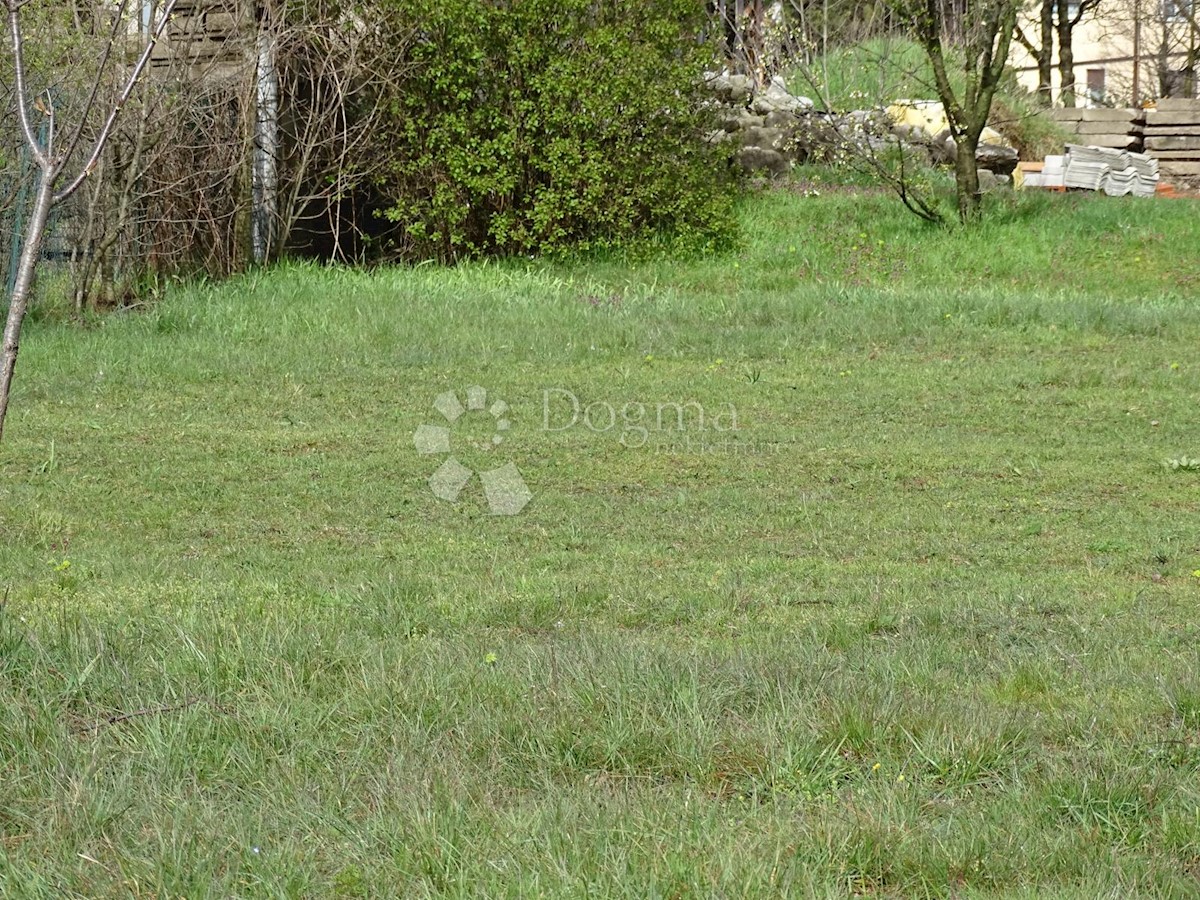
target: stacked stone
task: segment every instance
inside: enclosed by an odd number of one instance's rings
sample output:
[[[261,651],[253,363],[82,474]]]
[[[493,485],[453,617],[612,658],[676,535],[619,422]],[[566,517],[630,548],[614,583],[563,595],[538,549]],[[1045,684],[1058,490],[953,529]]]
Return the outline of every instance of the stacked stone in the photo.
[[[1143,110],[1127,108],[1111,109],[1070,109],[1049,109],[1048,114],[1066,130],[1076,136],[1080,145],[1137,151],[1141,149],[1142,129],[1145,119]]]
[[[1146,111],[1144,142],[1146,153],[1159,161],[1160,172],[1166,176],[1187,177],[1200,177],[1200,100],[1167,98],[1158,101],[1156,109]]]
[[[803,115],[813,108],[813,100],[790,94],[778,76],[761,89],[756,89],[750,76],[720,73],[707,76],[707,83],[722,107],[721,130],[709,137],[714,141],[734,140],[738,143],[737,159],[747,171],[779,176],[789,171],[794,161],[806,159],[806,149],[795,137]]]
[[[929,136],[922,128],[894,124],[886,109],[858,110],[843,114],[815,111],[812,99],[791,94],[778,76],[759,89],[748,75],[709,73],[705,79],[719,109],[720,130],[708,135],[712,142],[734,142],[738,162],[748,172],[778,177],[787,173],[797,161],[837,162],[849,152],[880,151],[896,146],[897,137],[905,145],[926,152],[934,165],[952,164],[955,144],[947,131]],[[982,143],[977,154],[978,165],[997,177],[988,176],[988,184],[1007,182],[1018,160],[1015,149]]]

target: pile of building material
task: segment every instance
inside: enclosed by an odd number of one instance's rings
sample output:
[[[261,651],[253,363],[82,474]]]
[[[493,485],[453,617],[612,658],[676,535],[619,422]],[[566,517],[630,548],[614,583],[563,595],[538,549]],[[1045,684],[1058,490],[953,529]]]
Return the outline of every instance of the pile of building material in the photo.
[[[1170,176],[1200,176],[1200,101],[1194,100],[1168,98],[1158,101],[1156,109],[1147,111],[1144,129],[1144,141],[1147,154],[1158,160],[1162,174]]]
[[[1020,188],[1044,188],[1064,190],[1064,155],[1049,155],[1042,163],[1032,162],[1020,163],[1019,168],[1021,175],[1017,183]]]
[[[1102,191],[1111,196],[1123,196],[1127,194],[1144,197],[1153,196],[1158,182],[1158,161],[1141,154],[1115,149],[1090,146],[1068,145],[1064,166],[1064,186],[1070,188],[1081,188],[1097,191]]]
[[[1110,109],[1070,109],[1047,109],[1047,114],[1067,131],[1078,137],[1080,144],[1110,148],[1140,150],[1143,124],[1146,120],[1144,110],[1128,108]]]
[[[1023,172],[1023,186],[1062,189],[1071,188],[1101,191],[1111,196],[1123,196],[1129,194],[1141,197],[1152,197],[1155,193],[1159,178],[1157,161],[1143,154],[1117,149],[1090,146],[1068,145],[1066,154],[1048,156],[1038,170]]]

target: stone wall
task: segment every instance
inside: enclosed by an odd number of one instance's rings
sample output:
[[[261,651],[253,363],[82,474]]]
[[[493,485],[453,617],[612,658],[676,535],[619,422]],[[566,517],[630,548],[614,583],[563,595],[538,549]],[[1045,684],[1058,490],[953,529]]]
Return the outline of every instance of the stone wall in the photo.
[[[808,150],[797,140],[802,125],[815,106],[811,99],[790,94],[779,79],[775,79],[763,89],[756,89],[753,80],[745,75],[711,74],[706,81],[720,107],[719,121],[722,129],[710,135],[709,139],[715,141],[733,141],[738,145],[737,160],[748,172],[761,172],[777,177],[789,171],[793,163],[808,159]]]
[[[922,126],[896,123],[894,116],[884,109],[856,110],[840,114],[817,110],[811,98],[790,94],[778,77],[759,89],[748,76],[710,73],[706,78],[719,110],[720,130],[709,135],[709,140],[736,143],[738,163],[749,173],[777,177],[785,175],[797,162],[836,162],[855,152],[861,154],[900,146],[926,155],[933,165],[952,165],[956,148],[947,129],[931,136]],[[997,143],[981,143],[976,164],[1005,180],[1016,167],[1017,151]]]

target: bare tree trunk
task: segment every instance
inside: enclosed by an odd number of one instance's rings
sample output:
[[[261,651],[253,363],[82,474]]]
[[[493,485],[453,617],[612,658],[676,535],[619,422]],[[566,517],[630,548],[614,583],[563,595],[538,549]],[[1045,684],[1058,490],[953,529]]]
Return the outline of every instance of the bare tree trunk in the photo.
[[[979,142],[979,133],[969,134],[962,135],[956,139],[955,172],[957,205],[960,220],[964,222],[970,221],[978,216],[981,202],[976,154]]]
[[[32,212],[27,227],[3,336],[3,354],[0,363],[0,440],[2,438],[13,376],[18,353],[21,329],[27,310],[43,238],[53,201],[54,189],[53,178],[43,170],[39,175],[37,192]]]
[[[1049,107],[1053,105],[1052,87],[1054,38],[1054,17],[1057,0],[1041,0],[1039,11],[1039,44],[1034,44],[1025,34],[1019,23],[1015,27],[1014,39],[1019,42],[1036,62],[1038,73],[1038,86],[1036,90],[1036,101],[1040,106]]]
[[[269,27],[260,26],[256,44],[257,67],[254,112],[254,151],[252,167],[252,192],[254,205],[251,221],[251,230],[254,261],[259,264],[267,263],[274,250],[272,233],[277,215],[279,98],[273,34]]]
[[[1192,42],[1188,49],[1183,70],[1183,81],[1182,88],[1184,98],[1194,98],[1196,93],[1195,74],[1197,63],[1200,58],[1200,51],[1195,42],[1195,36],[1194,31],[1191,37]]]
[[[1068,0],[1057,0],[1057,23],[1059,58],[1059,70],[1061,83],[1060,96],[1063,106],[1069,108],[1076,107],[1076,97],[1073,52],[1073,22],[1070,17]]]
[[[996,0],[967,5],[968,14],[957,17],[955,28],[961,28],[963,40],[955,55],[963,77],[960,89],[951,81],[946,50],[947,25],[938,0],[891,0],[897,4],[897,12],[907,18],[911,32],[924,51],[932,70],[938,95],[946,114],[950,132],[956,146],[955,161],[956,192],[959,217],[965,223],[977,218],[980,204],[976,151],[1004,70],[1010,45],[1017,30],[1017,0]]]
[[[1039,23],[1040,51],[1037,56],[1039,84],[1037,90],[1038,103],[1045,107],[1053,106],[1052,89],[1053,59],[1054,53],[1054,0],[1043,0],[1040,11]]]

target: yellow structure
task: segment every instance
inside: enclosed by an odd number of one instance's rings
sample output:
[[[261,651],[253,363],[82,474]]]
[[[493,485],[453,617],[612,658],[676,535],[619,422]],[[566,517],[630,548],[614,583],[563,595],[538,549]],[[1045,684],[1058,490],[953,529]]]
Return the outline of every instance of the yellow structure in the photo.
[[[928,100],[898,100],[887,108],[888,115],[894,124],[922,128],[931,138],[948,129],[948,120],[942,103]],[[986,125],[980,136],[981,143],[1009,146],[1009,142],[998,132]]]

